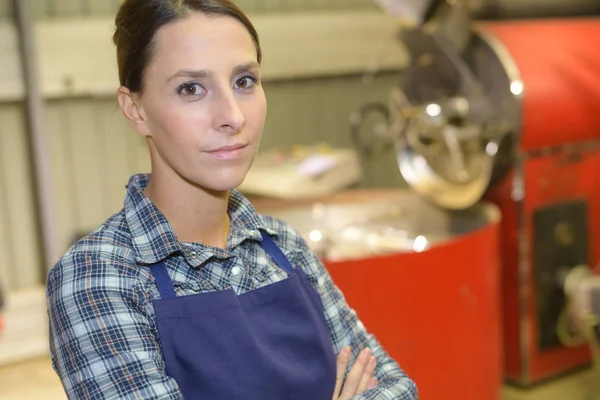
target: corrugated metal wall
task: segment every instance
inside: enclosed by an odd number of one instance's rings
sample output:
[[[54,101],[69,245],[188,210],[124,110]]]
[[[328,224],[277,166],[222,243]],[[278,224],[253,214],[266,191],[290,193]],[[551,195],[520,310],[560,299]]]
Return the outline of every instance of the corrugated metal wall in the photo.
[[[0,0],[0,19],[4,19],[9,18],[9,17],[11,13],[10,0]]]
[[[239,0],[235,2],[247,13],[283,12],[314,10],[355,9],[376,7],[371,0]],[[80,16],[106,14],[114,14],[122,0],[32,0],[37,18]],[[8,15],[8,4],[11,0],[0,0],[0,18]]]
[[[114,98],[74,98],[47,101],[48,130],[56,198],[59,241],[65,250],[76,234],[93,229],[122,206],[125,185],[130,174],[149,171],[146,145],[143,139],[131,131],[121,115]],[[395,73],[379,76],[374,86],[367,91],[360,86],[360,77],[353,76],[265,83],[269,108],[262,148],[298,143],[305,144],[325,141],[338,146],[350,146],[348,121],[350,113],[368,99],[386,101],[390,88],[397,80]],[[28,178],[30,171],[27,149],[24,140],[26,136],[22,108],[16,105],[0,104],[0,222],[0,279],[13,290],[44,282],[44,278],[39,260],[39,246],[36,239],[32,190]],[[239,4],[248,12],[290,12],[294,10],[373,7],[370,0],[240,0]],[[37,18],[45,18],[114,13],[119,0],[34,0]],[[366,168],[365,186],[389,186],[402,185],[392,153],[385,154]],[[9,16],[8,0],[0,0],[0,15]]]

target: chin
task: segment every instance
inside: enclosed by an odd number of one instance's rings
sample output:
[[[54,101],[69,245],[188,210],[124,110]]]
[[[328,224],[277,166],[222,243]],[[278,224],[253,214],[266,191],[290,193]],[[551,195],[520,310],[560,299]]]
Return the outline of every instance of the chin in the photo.
[[[214,176],[202,177],[205,179],[200,179],[194,180],[198,185],[204,187],[209,190],[214,191],[221,192],[225,192],[236,188],[241,185],[246,175],[247,171],[242,172],[232,173],[219,173],[212,175]]]
[[[243,182],[254,161],[254,157],[245,157],[238,160],[226,162],[221,162],[215,163],[212,159],[210,163],[205,163],[198,165],[190,166],[188,174],[181,174],[187,181],[210,191],[221,192],[226,192],[232,189],[239,187]]]

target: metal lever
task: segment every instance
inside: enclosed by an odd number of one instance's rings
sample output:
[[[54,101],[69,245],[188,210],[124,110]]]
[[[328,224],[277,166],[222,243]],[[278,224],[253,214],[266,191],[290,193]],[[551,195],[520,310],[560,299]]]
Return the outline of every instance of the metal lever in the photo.
[[[354,144],[361,154],[368,156],[372,155],[375,151],[375,147],[384,147],[382,148],[392,147],[396,138],[391,135],[390,130],[390,115],[388,107],[382,103],[375,102],[371,103],[367,103],[351,115],[350,119],[351,137]],[[368,138],[363,131],[366,118],[373,115],[377,115],[384,120],[368,131]]]
[[[443,138],[449,151],[449,156],[454,178],[463,184],[469,180],[469,175],[466,168],[465,158],[461,149],[461,146],[457,136],[458,127],[448,126],[443,131]]]

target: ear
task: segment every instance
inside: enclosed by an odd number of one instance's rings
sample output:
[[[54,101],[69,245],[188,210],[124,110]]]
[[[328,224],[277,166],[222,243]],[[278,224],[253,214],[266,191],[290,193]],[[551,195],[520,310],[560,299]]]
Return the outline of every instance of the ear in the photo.
[[[144,136],[151,136],[151,132],[150,130],[138,97],[127,88],[122,86],[118,89],[117,96],[119,105],[123,114],[131,126],[139,133]]]

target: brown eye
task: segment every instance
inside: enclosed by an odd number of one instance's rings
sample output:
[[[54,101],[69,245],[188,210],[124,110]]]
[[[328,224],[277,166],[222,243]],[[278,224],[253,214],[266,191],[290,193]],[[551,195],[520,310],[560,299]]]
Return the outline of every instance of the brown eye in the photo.
[[[184,96],[197,96],[201,94],[202,94],[203,88],[197,83],[196,83],[190,82],[192,83],[187,83],[182,85],[179,90],[179,93]]]
[[[255,85],[257,80],[254,78],[250,76],[246,76],[236,80],[235,84],[235,88],[238,89],[247,90],[245,89],[250,89]]]
[[[194,95],[196,92],[196,88],[197,86],[193,84],[187,84],[184,88],[184,90],[185,94],[190,95]]]

